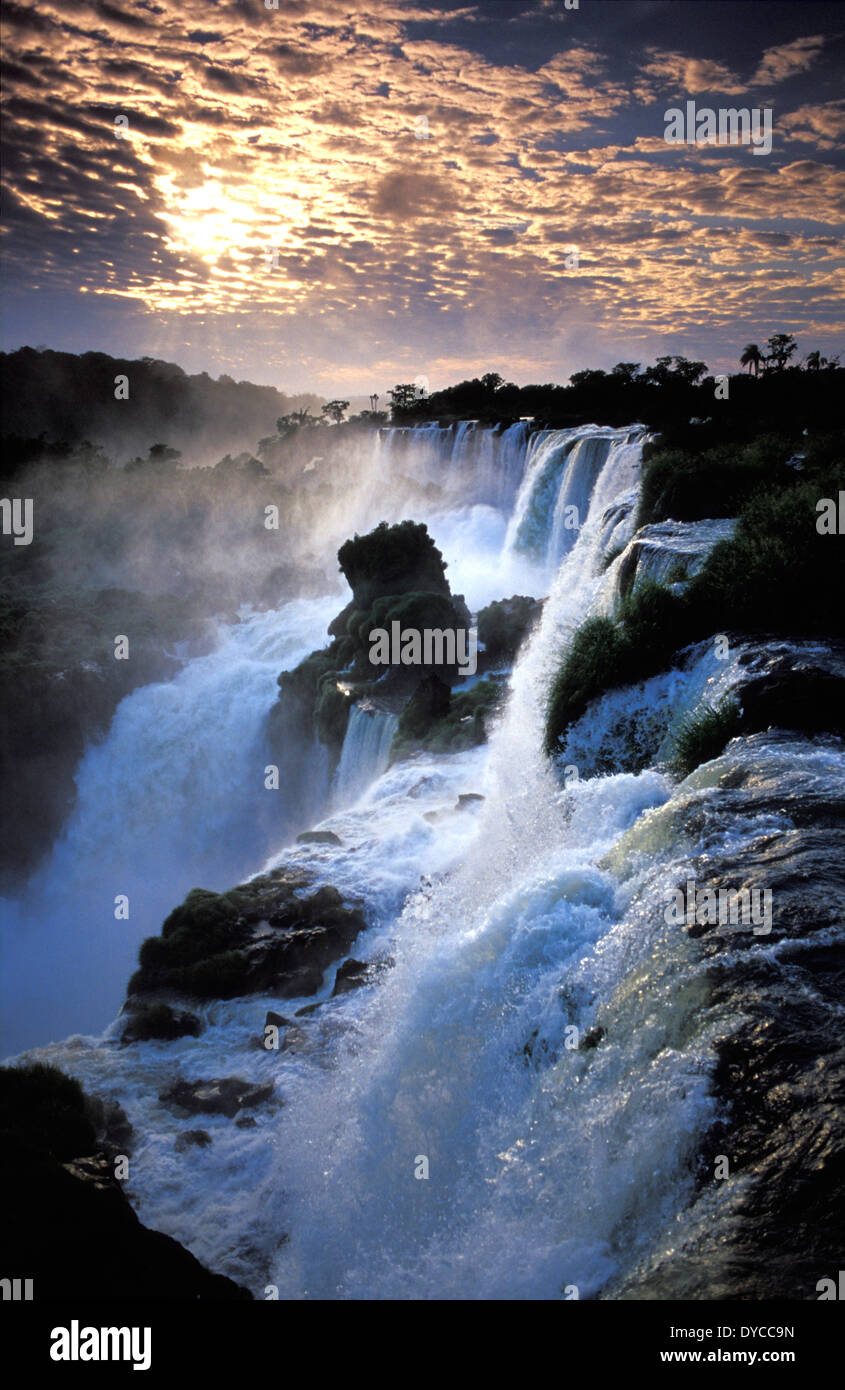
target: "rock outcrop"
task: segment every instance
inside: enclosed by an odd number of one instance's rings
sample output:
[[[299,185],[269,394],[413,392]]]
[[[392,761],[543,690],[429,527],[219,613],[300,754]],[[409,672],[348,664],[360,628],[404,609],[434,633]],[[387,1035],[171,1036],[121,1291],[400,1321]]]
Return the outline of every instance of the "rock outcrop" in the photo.
[[[250,1293],[224,1276],[210,1272],[177,1241],[140,1223],[115,1175],[115,1150],[95,1121],[104,1110],[86,1097],[77,1082],[51,1067],[0,1068],[0,1162],[7,1200],[4,1224],[4,1269],[12,1276],[33,1279],[34,1300],[66,1300],[71,1292],[83,1290],[86,1298],[110,1300],[248,1300]]]
[[[198,999],[228,998],[266,991],[283,998],[314,994],[320,989],[326,968],[346,955],[366,923],[358,905],[346,902],[332,886],[312,887],[307,872],[281,867],[222,894],[196,889],[165,919],[160,936],[146,939],[139,952],[139,968],[129,983],[129,1006],[136,1010],[141,996],[167,992]]]

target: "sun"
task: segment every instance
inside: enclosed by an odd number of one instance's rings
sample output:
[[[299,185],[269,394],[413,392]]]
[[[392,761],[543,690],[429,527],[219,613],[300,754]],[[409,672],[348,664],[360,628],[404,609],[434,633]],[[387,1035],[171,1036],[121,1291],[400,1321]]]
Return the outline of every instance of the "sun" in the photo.
[[[208,181],[200,188],[185,190],[164,187],[162,191],[170,204],[175,204],[174,210],[163,215],[168,229],[167,237],[169,248],[198,256],[212,265],[223,255],[254,244],[258,238],[257,224],[262,218],[261,210],[251,203],[232,196],[219,181]]]

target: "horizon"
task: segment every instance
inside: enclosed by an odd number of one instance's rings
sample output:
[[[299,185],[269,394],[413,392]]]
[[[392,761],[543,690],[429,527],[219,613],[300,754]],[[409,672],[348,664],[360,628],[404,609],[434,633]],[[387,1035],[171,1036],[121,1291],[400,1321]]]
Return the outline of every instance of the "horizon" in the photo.
[[[635,0],[623,6],[606,0],[499,0],[468,6],[379,0],[365,9],[335,0],[293,0],[275,10],[261,0],[226,0],[210,9],[198,0],[142,13],[91,0],[74,8],[49,0],[6,5],[6,198],[4,351],[34,344],[60,351],[176,361],[189,374],[228,375],[289,393],[360,398],[422,376],[433,390],[493,370],[517,384],[567,381],[572,372],[672,353],[706,361],[712,372],[735,372],[742,346],[783,330],[797,337],[800,351],[840,351],[842,150],[845,108],[840,92],[845,40],[833,4],[739,6],[716,0]],[[671,144],[665,136],[665,114],[696,110],[771,112],[772,146]]]

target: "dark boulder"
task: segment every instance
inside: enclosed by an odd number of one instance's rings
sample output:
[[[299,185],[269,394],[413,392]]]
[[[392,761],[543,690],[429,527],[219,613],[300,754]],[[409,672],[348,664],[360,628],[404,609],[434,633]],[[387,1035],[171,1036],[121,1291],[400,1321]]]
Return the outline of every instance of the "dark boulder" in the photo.
[[[332,993],[333,997],[347,993],[366,984],[371,973],[371,967],[351,957],[345,961],[338,968]]]
[[[830,732],[845,735],[845,678],[828,669],[796,664],[793,658],[784,657],[769,670],[745,683],[738,693],[742,708],[741,725],[744,732],[756,732],[771,727],[808,732]]]
[[[201,1113],[222,1114],[232,1119],[239,1111],[270,1101],[275,1091],[274,1083],[255,1084],[241,1078],[224,1078],[220,1079],[191,1081],[180,1080],[158,1096],[162,1104],[196,1114]]]
[[[147,1004],[135,1004],[130,1008],[121,1039],[123,1044],[151,1040],[172,1040],[184,1036],[199,1036],[203,1027],[198,1016],[188,1011],[177,1010],[165,1002],[154,1002]]]
[[[290,1026],[291,1020],[286,1017],[271,1010],[266,1012],[265,1023],[265,1028],[268,1026],[285,1027]]]
[[[212,1142],[211,1137],[206,1130],[192,1129],[183,1132],[176,1137],[174,1147],[177,1152],[184,1152],[193,1147],[207,1148]]]

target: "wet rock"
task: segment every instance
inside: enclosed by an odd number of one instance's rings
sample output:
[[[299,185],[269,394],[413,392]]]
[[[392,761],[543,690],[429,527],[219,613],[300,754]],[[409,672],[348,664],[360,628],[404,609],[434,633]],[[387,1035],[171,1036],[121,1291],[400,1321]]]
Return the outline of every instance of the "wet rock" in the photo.
[[[121,1039],[122,1044],[151,1040],[172,1040],[184,1036],[199,1036],[202,1030],[201,1020],[197,1015],[186,1010],[178,1010],[163,1001],[146,1004],[135,1004],[130,1008]]]
[[[268,1026],[285,1027],[290,1026],[291,1022],[286,1016],[279,1014],[271,1010],[266,1012],[265,1021],[265,1028]]]
[[[394,957],[385,956],[369,962],[363,962],[350,958],[339,967],[331,997],[342,995],[360,987],[376,982],[381,975],[395,965]]]
[[[315,830],[302,832],[297,835],[297,843],[307,844],[311,843],[338,846],[342,844],[340,837],[332,831],[326,830]]]
[[[350,957],[338,969],[332,993],[332,998],[349,992],[366,984],[371,973],[371,968],[366,964]]]
[[[289,1051],[294,1052],[298,1052],[304,1049],[309,1043],[309,1037],[306,1031],[298,1025],[293,1024],[286,1032],[282,1041],[281,1048],[282,1052]]]
[[[115,1182],[114,1173],[111,1160],[104,1151],[93,1155],[80,1157],[61,1165],[70,1175],[86,1182],[91,1189],[102,1192],[112,1192]]]
[[[178,1152],[184,1152],[193,1147],[207,1147],[213,1142],[207,1131],[199,1129],[193,1129],[180,1133],[175,1140],[174,1148]]]
[[[257,1127],[257,1121],[252,1115],[244,1115],[238,1117],[235,1121],[235,1126],[240,1129],[249,1129]]]
[[[447,819],[457,813],[464,812],[472,809],[485,800],[484,795],[472,793],[460,794],[453,807],[446,809],[431,810],[423,813],[423,818],[430,823],[435,824]]]
[[[256,1084],[237,1077],[220,1079],[189,1081],[181,1079],[158,1097],[162,1104],[192,1113],[222,1114],[232,1119],[240,1110],[253,1107],[270,1101],[275,1091],[274,1083]]]
[[[771,669],[745,682],[737,692],[742,708],[741,726],[745,732],[755,732],[774,726],[788,730],[845,734],[845,677],[824,668],[803,664],[796,666],[794,659],[784,658]]]
[[[432,787],[436,785],[439,779],[430,775],[420,779],[410,788],[406,794],[409,797],[416,799],[428,793]]]
[[[133,1128],[122,1106],[114,1100],[104,1100],[95,1095],[89,1095],[86,1100],[87,1113],[95,1129],[98,1141],[109,1153],[120,1152],[125,1153],[133,1137]]]
[[[701,1137],[698,1193],[667,1251],[662,1248],[622,1286],[603,1291],[605,1297],[699,1300],[816,1300],[818,1279],[838,1272],[845,1236],[841,1195],[845,1181],[845,1060],[841,1008],[845,979],[843,940],[845,889],[845,797],[842,793],[843,744],[835,738],[774,732],[737,739],[719,759],[697,772],[676,790],[671,818],[675,854],[688,850],[696,889],[721,887],[771,891],[771,932],[758,936],[719,925],[707,928],[697,941],[707,971],[697,1017],[686,1018],[688,1032],[719,1023],[711,1088],[718,1110]],[[715,1163],[720,1156],[729,1160],[728,1173],[714,1184]]]

